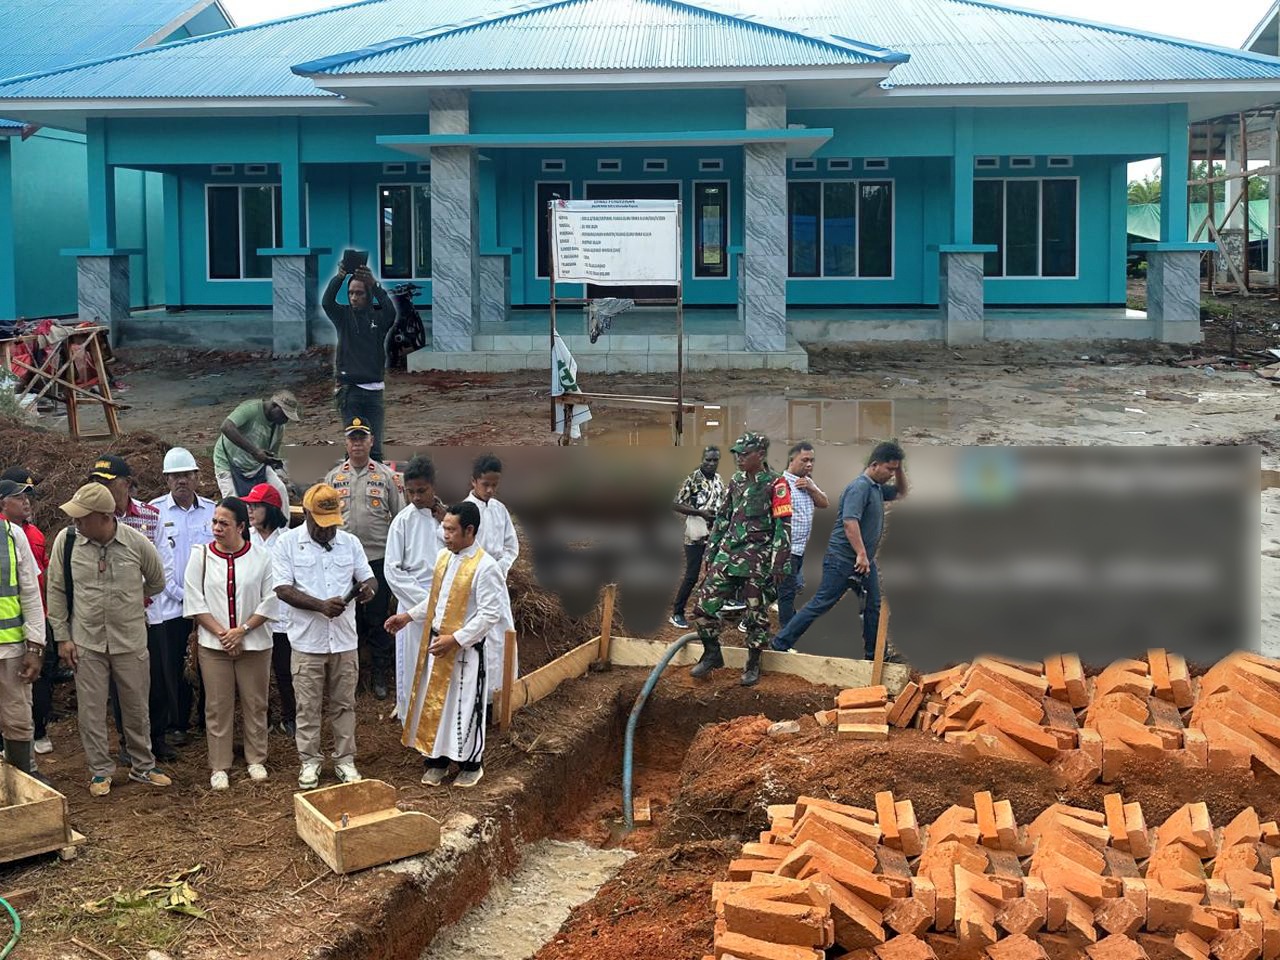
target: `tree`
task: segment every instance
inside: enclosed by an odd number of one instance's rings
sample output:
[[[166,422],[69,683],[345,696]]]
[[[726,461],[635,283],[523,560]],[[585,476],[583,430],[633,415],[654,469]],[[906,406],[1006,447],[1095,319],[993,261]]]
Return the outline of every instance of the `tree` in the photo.
[[[1128,204],[1142,204],[1159,203],[1161,195],[1161,182],[1158,176],[1149,175],[1141,180],[1131,181],[1128,186]]]

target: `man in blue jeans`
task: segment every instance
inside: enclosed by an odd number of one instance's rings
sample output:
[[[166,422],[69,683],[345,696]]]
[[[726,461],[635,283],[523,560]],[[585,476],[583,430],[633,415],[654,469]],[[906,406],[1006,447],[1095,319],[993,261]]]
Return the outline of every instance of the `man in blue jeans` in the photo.
[[[875,557],[884,527],[884,502],[905,498],[908,491],[907,479],[902,466],[904,455],[901,447],[894,440],[877,444],[870,457],[866,469],[846,487],[840,498],[840,509],[823,560],[823,577],[815,595],[771,641],[772,650],[789,651],[815,620],[830,610],[854,584],[853,577],[861,576],[865,602],[862,619],[865,660],[873,659],[880,611],[880,592]]]

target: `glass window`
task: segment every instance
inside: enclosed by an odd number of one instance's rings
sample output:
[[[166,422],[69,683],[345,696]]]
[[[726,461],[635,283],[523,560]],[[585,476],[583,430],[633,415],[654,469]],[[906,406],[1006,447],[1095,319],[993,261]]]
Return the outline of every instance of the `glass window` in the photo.
[[[272,186],[246,186],[241,188],[244,244],[244,278],[261,279],[271,277],[271,257],[257,254],[258,249],[277,246],[276,233],[276,189]]]
[[[728,273],[727,235],[728,231],[728,192],[729,186],[727,182],[695,183],[695,222],[695,256],[694,275],[698,277],[726,277]]]
[[[1070,277],[1076,275],[1077,245],[1076,241],[1077,223],[1077,182],[1073,179],[1047,179],[1043,181],[1042,250],[1042,274],[1047,277]]]
[[[863,182],[860,187],[860,198],[859,275],[863,277],[890,277],[893,273],[893,203],[891,182]]]
[[[822,247],[823,251],[822,275],[834,277],[851,277],[856,274],[857,224],[856,220],[858,189],[858,183],[851,181],[840,181],[823,183]]]
[[[380,254],[380,272],[382,277],[390,279],[410,279],[412,266],[412,195],[410,186],[380,186],[379,190]]]
[[[1004,180],[979,180],[974,183],[974,243],[997,246],[997,251],[984,255],[984,275],[988,277],[1003,276],[1004,224]]]
[[[549,226],[547,204],[558,196],[560,199],[571,200],[571,184],[567,182],[543,182],[537,184],[535,201],[536,211],[536,225],[537,277],[549,278],[551,265],[548,230]]]
[[[425,279],[432,277],[431,214],[431,194],[430,185],[414,185],[415,249],[415,278]]]
[[[209,278],[219,280],[240,278],[240,219],[239,188],[219,186],[207,188],[208,252]]]
[[[1013,277],[1039,276],[1040,208],[1040,184],[1038,180],[1011,180],[1006,181],[1006,275]]]
[[[789,243],[789,275],[795,277],[815,277],[820,275],[821,192],[822,184],[818,182],[793,182],[788,185]]]

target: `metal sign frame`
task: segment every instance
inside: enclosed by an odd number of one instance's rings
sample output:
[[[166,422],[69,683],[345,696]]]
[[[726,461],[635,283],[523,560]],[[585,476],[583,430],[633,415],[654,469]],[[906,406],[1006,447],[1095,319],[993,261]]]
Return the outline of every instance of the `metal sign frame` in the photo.
[[[676,240],[679,254],[680,270],[677,278],[675,298],[649,298],[633,300],[636,306],[676,306],[677,375],[675,400],[654,396],[606,394],[580,392],[552,395],[550,411],[552,432],[556,430],[556,401],[566,404],[560,441],[561,445],[568,445],[571,426],[571,404],[566,398],[596,399],[643,405],[673,406],[674,446],[682,446],[685,411],[693,412],[693,406],[684,403],[684,383],[683,252],[683,201],[676,199]],[[556,293],[556,261],[555,214],[557,204],[567,198],[552,197],[547,203],[547,235],[549,258],[549,331],[550,361],[554,363],[557,310],[558,304],[575,304],[586,305],[591,297],[558,297]],[[618,286],[637,286],[642,284],[629,282]],[[595,283],[594,286],[610,286],[610,283]]]

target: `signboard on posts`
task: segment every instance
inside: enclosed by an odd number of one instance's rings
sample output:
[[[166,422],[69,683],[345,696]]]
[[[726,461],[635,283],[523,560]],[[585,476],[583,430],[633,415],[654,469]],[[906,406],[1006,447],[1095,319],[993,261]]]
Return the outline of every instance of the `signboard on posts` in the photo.
[[[676,200],[558,200],[552,201],[552,238],[555,281],[601,285],[678,285],[681,281],[681,252],[680,203]]]

